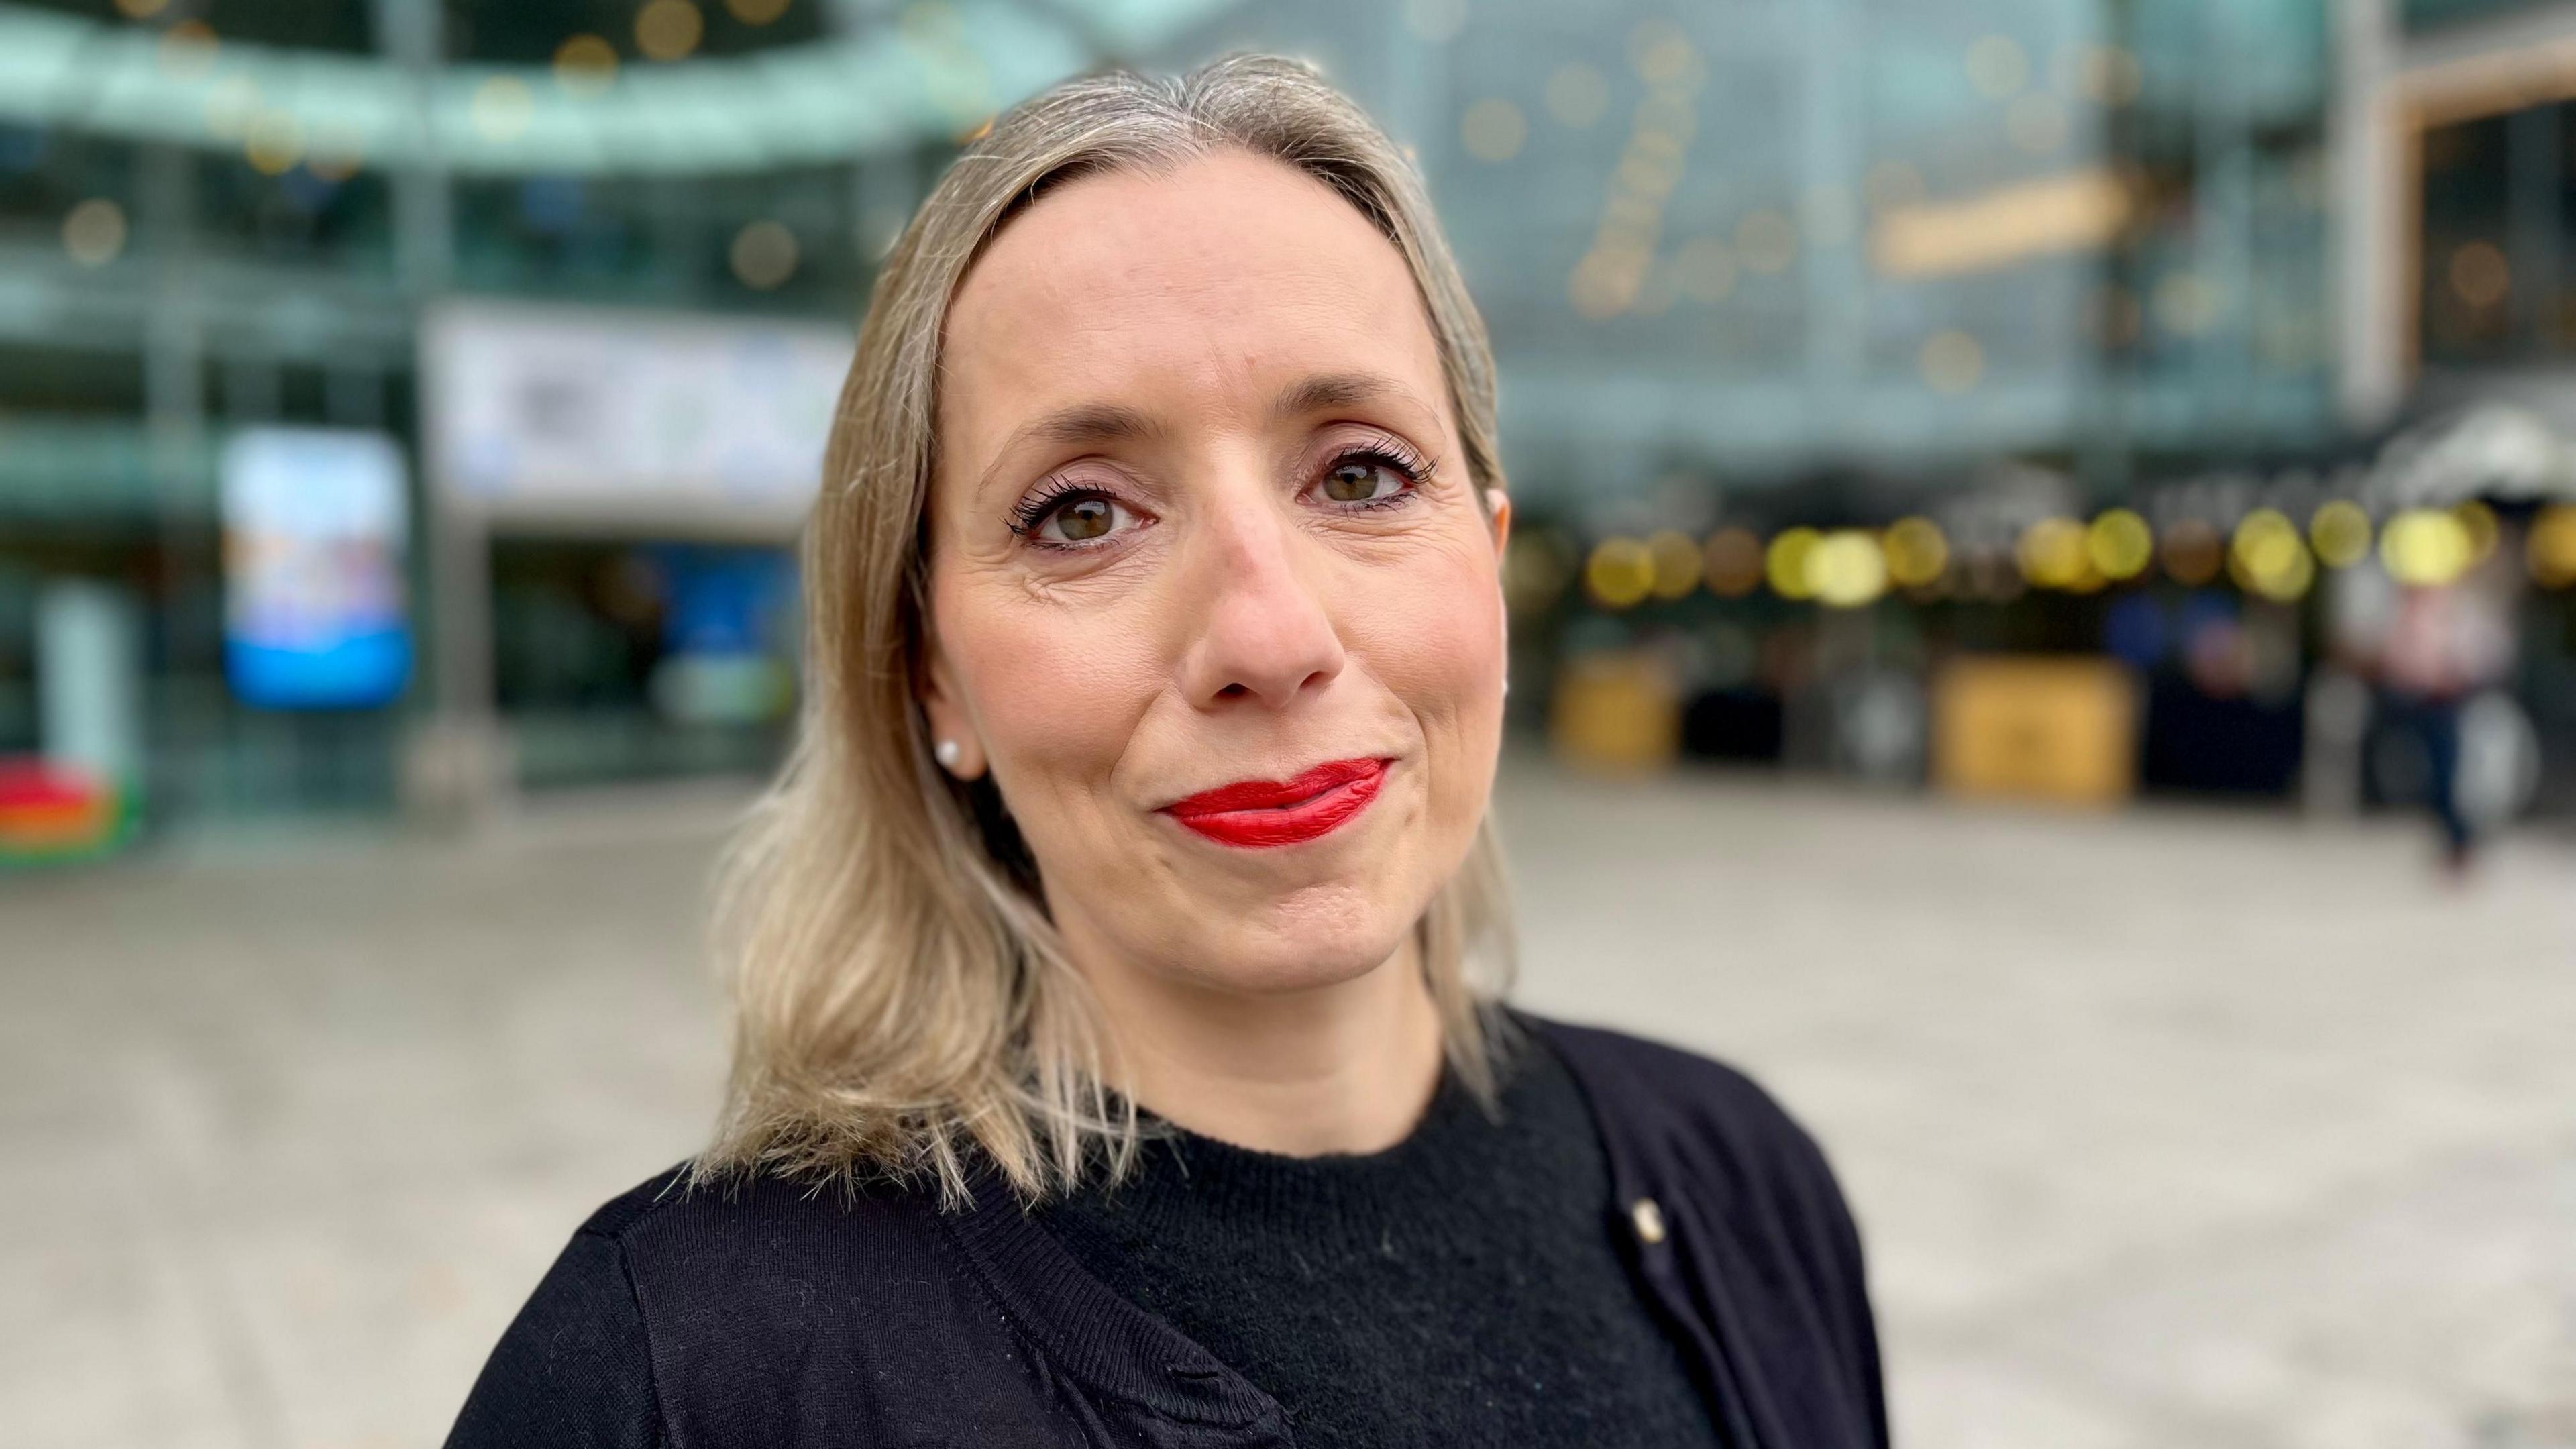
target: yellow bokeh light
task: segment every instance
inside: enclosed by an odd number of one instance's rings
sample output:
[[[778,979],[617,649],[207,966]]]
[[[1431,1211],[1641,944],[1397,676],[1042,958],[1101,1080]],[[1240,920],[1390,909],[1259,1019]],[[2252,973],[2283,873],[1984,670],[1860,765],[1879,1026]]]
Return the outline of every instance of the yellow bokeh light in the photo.
[[[244,137],[244,154],[250,165],[264,175],[278,176],[293,168],[302,158],[304,151],[302,125],[293,113],[281,110],[264,110],[249,124]]]
[[[1796,600],[1812,597],[1808,564],[1809,555],[1821,541],[1821,536],[1815,529],[1801,526],[1788,529],[1775,536],[1766,551],[1765,566],[1766,577],[1774,592],[1784,598]]]
[[[2015,558],[2023,577],[2034,586],[2071,590],[2082,582],[2091,565],[2085,526],[2068,517],[2052,517],[2039,520],[2025,528],[2016,543]]]
[[[2414,586],[2440,586],[2456,580],[2470,566],[2474,542],[2456,514],[2447,510],[2411,509],[2392,517],[2382,531],[2379,544],[2381,561],[2393,578]]]
[[[470,118],[476,132],[488,140],[499,142],[515,139],[527,129],[533,109],[533,96],[527,84],[515,76],[502,75],[486,80],[474,92],[469,109]]]
[[[1909,588],[1923,588],[1942,578],[1949,559],[1948,543],[1940,528],[1928,518],[1916,516],[1899,520],[1885,532],[1883,547],[1889,575],[1897,585]]]
[[[1628,609],[1643,600],[1650,592],[1655,581],[1654,558],[1645,543],[1626,537],[1611,537],[1597,544],[1587,560],[1584,576],[1588,592],[1598,603],[1615,610]]]
[[[1725,598],[1740,598],[1748,595],[1760,586],[1766,575],[1765,553],[1760,539],[1747,528],[1729,526],[1711,533],[1703,548],[1704,578],[1711,592]]]
[[[1674,530],[1662,530],[1649,537],[1647,547],[1652,567],[1651,593],[1658,599],[1675,600],[1691,594],[1701,583],[1703,563],[1701,548],[1690,536]]]
[[[2576,585],[2576,505],[2558,504],[2544,509],[2535,519],[2526,543],[2527,561],[2533,578],[2544,587],[2556,589]]]
[[[2463,529],[2469,542],[2468,567],[2476,567],[2492,557],[2499,541],[2500,527],[2494,511],[2482,501],[2468,500],[2455,506],[2451,512]]]
[[[618,64],[617,54],[608,41],[596,34],[577,34],[565,40],[556,50],[553,60],[554,78],[566,91],[579,96],[597,95],[607,90],[613,81]]]
[[[2309,527],[2310,544],[2319,560],[2331,568],[2341,569],[2352,566],[2368,556],[2373,539],[2372,526],[2368,513],[2356,502],[2338,499],[2322,504],[2312,516]]]
[[[2108,581],[2127,581],[2143,573],[2154,558],[2154,537],[2145,519],[2134,511],[2116,507],[2097,516],[2087,528],[2086,543],[2089,562]]]
[[[1648,260],[1643,253],[1634,250],[1596,246],[1579,261],[1568,282],[1568,298],[1580,316],[1596,320],[1613,316],[1627,309],[1635,300],[1645,278]]]
[[[758,27],[773,23],[782,17],[790,6],[791,0],[725,0],[725,7],[730,15],[743,24]]]
[[[634,24],[634,34],[638,49],[646,58],[661,62],[677,61],[692,53],[703,39],[704,21],[701,11],[688,0],[650,0],[638,14]]]
[[[1875,534],[1861,530],[1839,530],[1820,539],[1806,554],[1804,565],[1809,591],[1818,601],[1830,607],[1857,608],[1873,602],[1885,592],[1888,581],[1887,561]]]
[[[2248,513],[2237,526],[2229,548],[2229,575],[2241,588],[2277,602],[2289,602],[2303,595],[2314,579],[2314,561],[2297,527],[2277,509],[2259,508]]]

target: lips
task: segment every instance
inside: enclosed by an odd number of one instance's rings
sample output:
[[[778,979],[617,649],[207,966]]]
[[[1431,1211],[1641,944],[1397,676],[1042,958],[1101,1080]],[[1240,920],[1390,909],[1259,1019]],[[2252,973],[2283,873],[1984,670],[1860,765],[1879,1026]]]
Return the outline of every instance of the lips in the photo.
[[[1313,840],[1333,831],[1362,813],[1378,793],[1390,761],[1383,758],[1361,758],[1327,762],[1286,781],[1242,781],[1204,792],[1163,807],[1162,812],[1187,829],[1219,843],[1244,848],[1278,847]]]

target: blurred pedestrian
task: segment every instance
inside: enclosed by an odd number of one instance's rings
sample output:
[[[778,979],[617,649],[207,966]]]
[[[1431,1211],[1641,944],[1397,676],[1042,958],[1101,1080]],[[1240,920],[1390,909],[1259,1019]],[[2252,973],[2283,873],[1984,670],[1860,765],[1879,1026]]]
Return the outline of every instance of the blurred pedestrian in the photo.
[[[809,707],[799,749],[741,845],[725,895],[737,1029],[730,1102],[710,1150],[602,1208],[575,1236],[490,1358],[451,1446],[1290,1445],[1884,1446],[1887,1418],[1857,1233],[1815,1144],[1746,1077],[1682,1050],[1505,1006],[1510,929],[1486,810],[1500,742],[1506,649],[1498,564],[1511,518],[1496,457],[1493,367],[1481,325],[1410,165],[1352,105],[1297,62],[1238,57],[1168,83],[1117,75],[1068,82],[1001,117],[954,162],[884,265],[842,400],[806,545]]]
[[[2449,582],[2409,586],[2400,591],[2378,660],[2383,718],[2391,729],[2415,743],[2423,770],[2425,800],[2441,831],[2444,868],[2456,878],[2472,865],[2479,825],[2464,806],[2461,787],[2462,706],[2474,693],[2501,678],[2510,667],[2513,639],[2501,601],[2473,577]]]

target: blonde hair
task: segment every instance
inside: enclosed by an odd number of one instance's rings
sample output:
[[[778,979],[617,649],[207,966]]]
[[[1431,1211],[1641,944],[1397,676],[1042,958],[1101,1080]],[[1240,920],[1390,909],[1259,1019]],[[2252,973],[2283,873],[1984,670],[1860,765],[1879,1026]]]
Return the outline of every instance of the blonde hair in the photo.
[[[1032,860],[989,781],[957,782],[933,764],[917,699],[926,600],[925,508],[935,468],[934,391],[946,312],[964,274],[999,227],[1052,186],[1100,170],[1162,170],[1222,148],[1273,158],[1323,182],[1367,216],[1401,251],[1420,287],[1476,497],[1499,487],[1491,348],[1415,172],[1365,114],[1303,64],[1238,55],[1170,80],[1117,72],[1067,81],[1012,109],[954,160],[883,263],[832,424],[819,499],[803,536],[807,695],[796,749],[728,852],[718,891],[718,938],[737,1018],[728,1096],[714,1143],[695,1163],[695,1182],[749,1170],[848,1183],[867,1176],[935,1182],[945,1205],[963,1205],[976,1152],[1027,1202],[1076,1186],[1096,1160],[1115,1178],[1130,1165],[1138,1131],[1134,1108],[1105,1089],[1100,1009],[1045,918]],[[1487,822],[1458,873],[1437,893],[1415,930],[1453,1071],[1489,1107],[1507,1019],[1494,1006],[1512,974],[1512,942],[1499,857]]]

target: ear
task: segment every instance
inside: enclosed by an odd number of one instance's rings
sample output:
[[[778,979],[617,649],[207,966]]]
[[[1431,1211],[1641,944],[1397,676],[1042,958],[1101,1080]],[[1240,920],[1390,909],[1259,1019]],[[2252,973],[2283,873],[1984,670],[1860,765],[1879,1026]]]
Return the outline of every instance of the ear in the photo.
[[[1490,524],[1494,537],[1494,548],[1498,560],[1503,556],[1507,546],[1512,516],[1510,499],[1503,489],[1496,487],[1485,489]]]
[[[988,767],[956,681],[955,674],[934,634],[926,630],[924,641],[928,659],[918,686],[918,697],[931,735],[927,745],[935,760],[949,775],[965,781],[980,777]],[[938,761],[940,743],[953,742],[958,749],[954,761]]]

